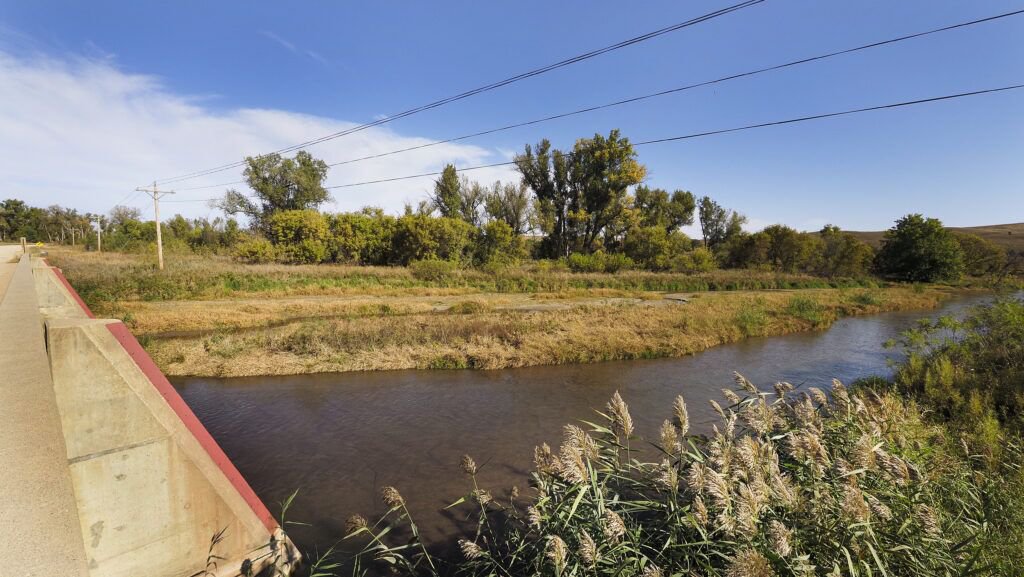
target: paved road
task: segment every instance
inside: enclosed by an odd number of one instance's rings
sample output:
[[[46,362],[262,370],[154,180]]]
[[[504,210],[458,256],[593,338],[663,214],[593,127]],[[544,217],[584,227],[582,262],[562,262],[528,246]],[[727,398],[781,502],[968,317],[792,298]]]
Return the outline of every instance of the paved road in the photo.
[[[0,246],[0,489],[0,534],[4,534],[4,557],[2,573],[6,576],[72,577],[88,575],[86,558],[67,459],[67,454],[44,345],[43,329],[38,307],[30,263],[24,258],[17,264],[9,262],[21,252],[18,246]]]

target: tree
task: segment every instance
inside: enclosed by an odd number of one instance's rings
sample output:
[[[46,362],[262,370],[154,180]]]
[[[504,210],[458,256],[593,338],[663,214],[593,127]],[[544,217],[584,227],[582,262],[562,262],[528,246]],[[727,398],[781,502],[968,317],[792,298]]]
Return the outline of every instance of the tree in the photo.
[[[640,185],[634,190],[634,209],[639,213],[640,225],[645,227],[656,226],[664,228],[667,232],[671,232],[694,223],[695,201],[694,195],[688,191],[676,190],[670,196],[668,192],[662,189],[652,189],[646,186]]]
[[[873,249],[867,244],[848,233],[841,231],[837,226],[827,225],[820,231],[821,247],[815,263],[815,272],[821,275],[829,277],[861,277],[868,274],[874,255]]]
[[[515,236],[519,236],[524,234],[529,230],[531,213],[529,190],[525,183],[511,183],[503,184],[498,180],[488,192],[484,203],[484,207],[487,214],[492,220],[500,220],[509,226]]]
[[[448,164],[444,168],[441,175],[435,182],[434,190],[430,200],[443,217],[454,218],[460,218],[462,214],[462,197],[461,192],[465,179],[459,176],[454,165]]]
[[[546,236],[543,248],[545,255],[557,257],[566,256],[574,250],[590,253],[600,248],[598,242],[607,227],[620,218],[626,207],[627,189],[640,183],[646,175],[646,168],[636,160],[636,153],[628,139],[621,136],[618,130],[612,130],[607,138],[597,133],[592,139],[578,139],[571,153],[552,150],[547,139],[538,144],[535,151],[528,145],[523,153],[515,158],[516,167],[537,198],[538,222]]]
[[[920,214],[910,214],[896,221],[896,225],[886,232],[876,259],[876,266],[883,275],[900,280],[916,282],[929,282],[959,279],[964,269],[962,249],[953,234],[945,228],[938,219],[924,217]]]
[[[742,225],[746,223],[746,217],[737,212],[726,209],[706,195],[699,202],[699,219],[705,248],[712,250],[728,240],[742,233]]]
[[[974,234],[960,233],[953,233],[964,254],[965,272],[972,276],[981,276],[1002,273],[1007,267],[1007,252],[1004,248]]]
[[[142,217],[141,210],[137,208],[120,205],[116,205],[109,213],[110,224],[113,226],[121,226],[130,221],[141,221]]]
[[[228,214],[243,214],[249,217],[252,228],[267,232],[267,220],[278,211],[316,209],[331,197],[323,185],[328,170],[327,163],[301,150],[292,159],[283,158],[277,153],[245,158],[246,166],[243,175],[248,185],[254,192],[255,198],[251,198],[233,189],[227,192],[218,206]]]

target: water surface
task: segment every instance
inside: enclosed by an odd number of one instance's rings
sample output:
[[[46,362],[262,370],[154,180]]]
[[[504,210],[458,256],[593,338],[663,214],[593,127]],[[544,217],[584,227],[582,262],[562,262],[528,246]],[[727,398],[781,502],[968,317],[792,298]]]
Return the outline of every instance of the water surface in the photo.
[[[459,468],[460,457],[467,452],[481,465],[480,482],[498,496],[514,484],[525,490],[534,447],[544,441],[556,447],[564,424],[594,418],[592,408],[602,408],[617,389],[630,406],[639,434],[653,439],[661,422],[670,417],[672,400],[680,393],[687,399],[692,421],[707,423],[715,417],[706,400],[721,397],[720,388],[730,386],[732,370],[739,371],[764,388],[781,379],[799,385],[828,387],[833,377],[845,382],[876,374],[888,374],[887,358],[893,354],[880,345],[923,317],[957,313],[991,297],[974,295],[954,298],[938,311],[899,312],[838,320],[828,331],[749,339],[684,358],[482,371],[401,371],[235,378],[173,378],[181,394],[257,493],[276,515],[277,504],[297,488],[301,491],[288,517],[314,525],[290,530],[300,547],[325,549],[342,535],[344,519],[356,511],[370,518],[383,511],[376,494],[381,486],[394,485],[401,491],[427,539],[435,540],[458,533],[460,519],[439,510],[467,491],[467,482]]]

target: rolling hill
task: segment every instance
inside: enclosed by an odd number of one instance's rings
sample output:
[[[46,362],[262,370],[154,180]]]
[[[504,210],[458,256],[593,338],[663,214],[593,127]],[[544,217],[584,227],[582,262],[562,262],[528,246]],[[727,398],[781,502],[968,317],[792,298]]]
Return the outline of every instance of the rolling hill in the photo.
[[[1024,252],[1024,223],[1013,223],[1009,224],[990,225],[971,227],[948,227],[953,231],[976,235],[1004,247],[1009,250]],[[846,231],[874,247],[879,247],[885,231]]]

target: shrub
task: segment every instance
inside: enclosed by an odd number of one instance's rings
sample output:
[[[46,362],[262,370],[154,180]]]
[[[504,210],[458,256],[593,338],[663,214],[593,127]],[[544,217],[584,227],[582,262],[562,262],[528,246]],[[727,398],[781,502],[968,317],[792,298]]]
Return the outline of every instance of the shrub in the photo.
[[[457,276],[457,265],[453,262],[436,259],[427,259],[425,260],[414,261],[409,264],[409,268],[413,276],[420,280],[436,282],[439,281],[449,280]]]
[[[762,335],[768,320],[766,311],[761,303],[744,303],[734,317],[734,321],[744,336],[757,336]]]
[[[521,237],[515,235],[511,227],[503,221],[494,220],[487,223],[477,232],[475,244],[475,255],[474,260],[477,265],[508,265],[517,263],[524,255],[524,247]]]
[[[789,301],[787,305],[787,312],[793,316],[807,321],[816,326],[820,325],[825,321],[824,314],[824,307],[812,298],[800,295],[794,295]]]
[[[1013,299],[1003,299],[991,305],[977,307],[962,321],[948,316],[924,323],[902,335],[900,341],[907,360],[897,367],[896,382],[903,391],[924,397],[945,417],[958,423],[968,431],[992,425],[985,420],[992,415],[1016,433],[1024,429],[1024,303]]]
[[[717,263],[712,252],[704,247],[698,247],[690,251],[681,254],[674,258],[672,264],[672,269],[678,272],[695,273],[703,273],[712,271],[717,268]]]
[[[600,272],[604,272],[605,268],[603,253],[586,254],[580,253],[572,253],[566,258],[566,263],[570,270],[577,273],[584,272],[593,273]]]
[[[276,256],[276,251],[274,246],[268,240],[261,238],[251,238],[236,244],[233,255],[236,259],[250,263],[265,263],[273,261]]]
[[[621,270],[627,270],[633,268],[634,262],[627,256],[620,253],[603,254],[604,266],[604,271],[608,273],[615,273]]]
[[[279,249],[279,255],[288,262],[299,263],[318,263],[327,259],[330,230],[325,216],[314,210],[289,210],[276,212],[266,220],[271,240]]]

